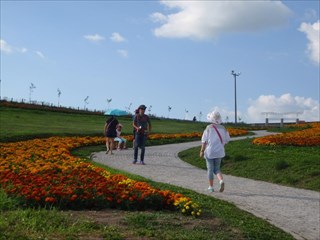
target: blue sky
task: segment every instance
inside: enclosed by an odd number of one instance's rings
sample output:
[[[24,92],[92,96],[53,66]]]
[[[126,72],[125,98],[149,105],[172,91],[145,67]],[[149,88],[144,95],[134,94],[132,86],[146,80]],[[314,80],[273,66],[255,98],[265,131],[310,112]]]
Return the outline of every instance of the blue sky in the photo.
[[[132,112],[140,103],[148,106],[147,112],[158,116],[191,120],[194,115],[204,121],[211,110],[219,110],[224,120],[234,121],[234,80],[231,70],[242,73],[237,78],[237,114],[243,122],[265,122],[263,112],[273,112],[277,113],[300,112],[299,119],[309,121],[320,121],[319,106],[319,37],[319,1],[127,1],[1,1],[1,97],[29,100],[56,104],[67,106],[100,110],[111,108],[128,109]],[[283,116],[294,119],[296,114]]]

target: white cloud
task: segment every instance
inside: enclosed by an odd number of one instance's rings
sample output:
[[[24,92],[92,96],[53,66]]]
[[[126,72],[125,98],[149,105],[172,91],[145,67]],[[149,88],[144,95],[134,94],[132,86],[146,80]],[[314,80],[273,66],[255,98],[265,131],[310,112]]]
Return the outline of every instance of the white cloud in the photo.
[[[45,58],[44,54],[40,51],[35,51],[36,55],[43,59],[45,59]]]
[[[9,45],[5,40],[1,39],[0,40],[0,50],[5,53],[12,53],[14,52],[25,53],[27,52],[27,48],[20,48]]]
[[[164,24],[154,30],[155,36],[160,37],[179,38],[204,39],[212,39],[223,33],[234,32],[251,32],[280,26],[286,23],[288,19],[292,14],[291,10],[279,1],[161,1],[169,9],[177,11],[171,14],[165,15],[161,13],[153,13],[150,18],[156,22],[164,22]]]
[[[122,42],[126,41],[126,39],[118,33],[116,32],[112,33],[112,34],[110,38],[112,41],[117,42]]]
[[[309,42],[308,41],[307,50],[308,54],[310,58],[314,63],[319,64],[320,64],[320,52],[319,47],[320,41],[319,43],[320,35],[320,21],[319,21],[312,24],[303,22],[298,30],[305,33]]]
[[[118,52],[118,54],[123,57],[126,58],[128,57],[128,52],[126,50],[120,49],[116,51]]]
[[[10,53],[14,50],[12,48],[5,40],[1,39],[0,40],[0,50],[6,53]]]
[[[168,17],[161,13],[157,12],[155,13],[154,13],[150,15],[151,19],[153,22],[157,22],[164,23],[168,21]]]
[[[297,112],[303,113],[298,115],[299,120],[312,121],[320,121],[319,102],[310,98],[308,98],[297,96],[293,96],[288,93],[277,97],[273,95],[262,95],[258,97],[258,99],[250,101],[250,106],[247,110],[247,116],[249,122],[265,122],[265,116],[262,112],[285,113],[293,113],[282,116],[285,118],[290,118],[294,119],[297,118],[297,114],[293,114]],[[270,119],[275,116],[269,115]]]
[[[84,38],[92,42],[95,42],[96,43],[104,40],[105,38],[102,36],[98,34],[94,34],[96,35],[85,35]]]

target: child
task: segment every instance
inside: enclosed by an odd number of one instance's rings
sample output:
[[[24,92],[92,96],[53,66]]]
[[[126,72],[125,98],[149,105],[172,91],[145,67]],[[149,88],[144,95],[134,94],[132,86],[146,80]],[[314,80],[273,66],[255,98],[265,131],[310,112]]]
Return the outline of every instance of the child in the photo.
[[[118,124],[116,129],[117,135],[117,136],[114,140],[118,142],[118,146],[117,149],[120,150],[123,148],[124,149],[126,149],[126,141],[127,141],[126,139],[121,137],[122,126],[123,128],[122,124]]]

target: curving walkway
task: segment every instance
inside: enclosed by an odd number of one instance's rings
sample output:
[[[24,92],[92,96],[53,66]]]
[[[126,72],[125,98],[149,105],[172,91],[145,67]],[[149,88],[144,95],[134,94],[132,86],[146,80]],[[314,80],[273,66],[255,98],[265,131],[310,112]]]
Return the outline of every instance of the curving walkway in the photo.
[[[306,239],[315,240],[320,239],[320,192],[305,190],[282,186],[265,182],[242,178],[228,175],[224,175],[225,189],[223,193],[216,192],[210,193],[206,191],[208,185],[206,171],[195,167],[189,164],[184,162],[178,158],[178,153],[183,150],[201,145],[200,141],[193,142],[146,147],[145,161],[146,165],[132,164],[133,156],[133,150],[114,151],[114,155],[107,155],[103,152],[94,153],[92,156],[93,161],[121,170],[148,178],[158,182],[162,182],[193,190],[202,194],[204,194],[233,203],[238,207],[266,220],[276,226],[291,234],[297,239]],[[270,134],[264,131],[256,131],[255,137]],[[239,140],[247,137],[238,137],[231,140]],[[216,185],[217,181],[215,181],[215,190],[220,188]]]

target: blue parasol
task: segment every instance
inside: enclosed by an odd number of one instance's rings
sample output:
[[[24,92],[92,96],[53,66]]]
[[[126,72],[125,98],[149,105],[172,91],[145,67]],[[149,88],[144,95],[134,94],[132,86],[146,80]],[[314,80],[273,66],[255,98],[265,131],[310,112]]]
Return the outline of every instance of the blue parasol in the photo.
[[[125,116],[130,115],[130,113],[124,110],[116,109],[108,109],[104,114],[104,115],[108,115],[121,116]]]

